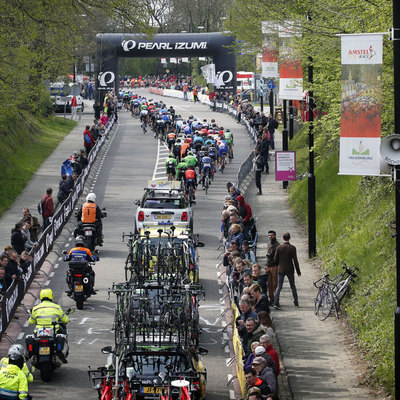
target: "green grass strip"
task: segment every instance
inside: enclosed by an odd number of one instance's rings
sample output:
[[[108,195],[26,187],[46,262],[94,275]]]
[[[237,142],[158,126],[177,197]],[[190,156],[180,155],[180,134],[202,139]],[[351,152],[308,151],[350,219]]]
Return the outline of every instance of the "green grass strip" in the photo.
[[[32,176],[44,161],[54,150],[67,134],[77,125],[77,121],[66,120],[64,124],[63,118],[51,117],[38,121],[27,116],[15,122],[13,126],[9,128],[2,127],[0,131],[0,188],[0,216],[10,207],[13,202],[22,191]],[[59,160],[61,164],[63,160]]]

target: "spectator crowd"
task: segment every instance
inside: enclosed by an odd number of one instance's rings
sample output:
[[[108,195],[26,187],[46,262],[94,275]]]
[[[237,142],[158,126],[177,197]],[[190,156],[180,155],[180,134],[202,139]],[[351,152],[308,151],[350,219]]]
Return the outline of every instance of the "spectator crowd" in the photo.
[[[279,297],[284,277],[287,276],[291,287],[295,306],[298,306],[297,292],[294,283],[294,266],[299,276],[300,272],[295,247],[289,243],[290,233],[283,234],[283,244],[278,243],[275,230],[268,231],[269,242],[267,248],[266,261],[264,265],[258,262],[256,252],[258,236],[254,217],[250,205],[246,203],[244,195],[240,191],[233,183],[228,182],[226,187],[228,192],[225,198],[221,218],[221,229],[223,250],[223,265],[226,272],[231,301],[235,303],[240,311],[239,316],[236,320],[236,328],[242,343],[244,372],[246,380],[248,399],[252,400],[261,399],[278,400],[278,386],[277,379],[280,372],[280,365],[278,355],[272,344],[275,335],[270,313],[271,308],[279,309]]]

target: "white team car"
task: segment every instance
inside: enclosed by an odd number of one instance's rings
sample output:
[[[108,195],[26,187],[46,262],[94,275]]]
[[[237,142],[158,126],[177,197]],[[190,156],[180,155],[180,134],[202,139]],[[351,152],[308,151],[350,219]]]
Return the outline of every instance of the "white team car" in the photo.
[[[177,181],[172,181],[158,180],[149,182],[142,199],[134,202],[138,207],[136,211],[134,233],[142,232],[144,226],[158,226],[162,227],[176,225],[174,226],[186,227],[193,231],[193,206],[195,202],[190,206],[185,198],[181,183]]]

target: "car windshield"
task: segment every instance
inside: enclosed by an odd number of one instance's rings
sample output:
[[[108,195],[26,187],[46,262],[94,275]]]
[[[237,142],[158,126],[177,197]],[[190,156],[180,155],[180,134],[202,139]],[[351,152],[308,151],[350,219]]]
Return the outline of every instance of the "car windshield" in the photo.
[[[182,204],[180,199],[173,199],[167,198],[169,199],[146,199],[144,203],[143,208],[158,209],[177,209],[184,208],[184,205]]]

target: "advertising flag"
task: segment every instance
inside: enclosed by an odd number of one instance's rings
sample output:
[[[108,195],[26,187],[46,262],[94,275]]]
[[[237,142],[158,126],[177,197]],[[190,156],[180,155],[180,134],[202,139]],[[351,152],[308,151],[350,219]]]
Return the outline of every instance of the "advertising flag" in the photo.
[[[354,175],[380,175],[380,154],[379,150],[381,137],[382,78],[383,34],[378,34],[341,35],[342,82],[341,107],[340,163],[339,168],[339,174]]]
[[[279,78],[278,67],[278,28],[275,24],[270,21],[262,21],[262,33],[263,37],[262,50],[262,78]]]
[[[296,54],[295,47],[296,36],[300,34],[293,31],[282,26],[280,26],[279,33],[279,96],[281,100],[303,100],[303,78],[302,59]]]

